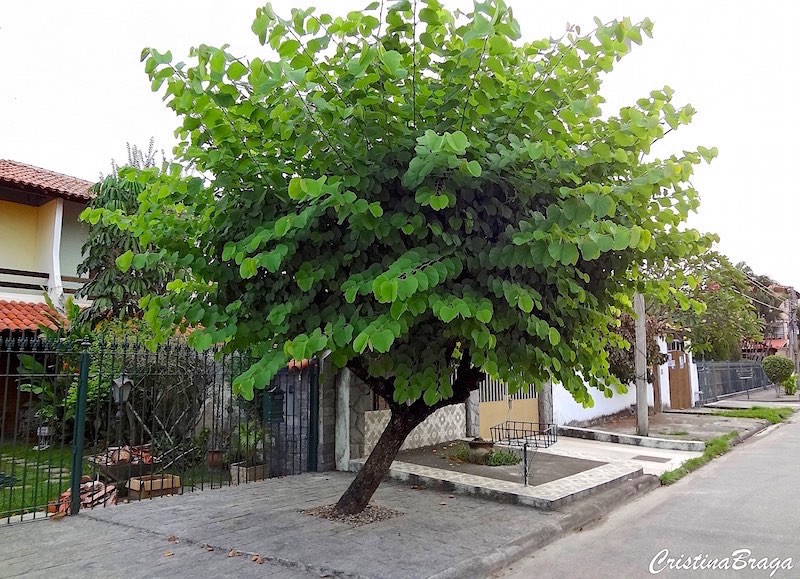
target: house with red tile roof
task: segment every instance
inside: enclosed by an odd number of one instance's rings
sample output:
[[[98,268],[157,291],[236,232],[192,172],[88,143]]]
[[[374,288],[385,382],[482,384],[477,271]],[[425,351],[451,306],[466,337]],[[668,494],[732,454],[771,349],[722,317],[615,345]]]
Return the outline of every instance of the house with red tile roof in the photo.
[[[42,293],[47,292],[56,304],[61,303],[67,294],[75,293],[86,281],[77,275],[77,268],[82,259],[82,247],[86,240],[88,231],[78,217],[92,198],[92,182],[16,161],[0,159],[0,274],[0,331],[35,330],[41,320],[41,310],[47,309]]]

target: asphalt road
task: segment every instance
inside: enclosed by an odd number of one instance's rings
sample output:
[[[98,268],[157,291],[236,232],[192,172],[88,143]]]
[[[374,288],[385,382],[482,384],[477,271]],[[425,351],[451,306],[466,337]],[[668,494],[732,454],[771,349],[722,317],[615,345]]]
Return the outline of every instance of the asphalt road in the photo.
[[[664,578],[681,577],[800,577],[800,416],[796,415],[792,422],[768,429],[670,487],[659,489],[623,507],[595,526],[559,540],[496,576],[505,578],[553,578],[588,579],[656,577]],[[709,568],[715,560],[721,568]]]

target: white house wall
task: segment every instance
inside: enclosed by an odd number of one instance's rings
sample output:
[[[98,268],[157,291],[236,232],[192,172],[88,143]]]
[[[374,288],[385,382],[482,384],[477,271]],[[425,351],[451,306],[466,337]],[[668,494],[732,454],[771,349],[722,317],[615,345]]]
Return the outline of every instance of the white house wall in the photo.
[[[614,414],[628,409],[636,403],[635,385],[631,384],[625,394],[615,392],[611,398],[606,398],[602,392],[590,387],[589,391],[594,401],[594,406],[590,408],[585,408],[574,400],[571,394],[560,384],[556,383],[553,387],[553,413],[555,424],[564,425],[586,422]],[[670,407],[669,373],[668,364],[659,366],[660,386],[662,406]],[[652,384],[647,389],[649,407],[654,405]],[[659,339],[659,347],[664,354],[667,350],[667,344]],[[697,382],[696,366],[692,365],[694,381]],[[693,385],[693,397],[695,387]]]
[[[60,258],[61,268],[61,276],[77,277],[77,268],[82,260],[82,248],[88,236],[88,230],[87,225],[79,221],[79,216],[86,205],[64,200],[63,221],[61,236]]]

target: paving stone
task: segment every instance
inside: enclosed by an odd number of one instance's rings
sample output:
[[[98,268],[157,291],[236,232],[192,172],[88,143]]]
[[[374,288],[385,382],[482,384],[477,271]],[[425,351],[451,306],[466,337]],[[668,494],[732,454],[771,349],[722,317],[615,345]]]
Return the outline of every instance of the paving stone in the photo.
[[[19,551],[12,570],[29,576],[70,577],[104,577],[185,576],[198,577],[268,575],[288,578],[315,576],[335,571],[340,575],[379,578],[401,578],[428,577],[474,557],[508,545],[517,538],[565,519],[567,515],[463,496],[449,498],[450,493],[424,489],[415,490],[390,480],[382,484],[372,502],[405,513],[398,517],[354,528],[341,522],[305,515],[302,509],[334,503],[353,478],[349,473],[312,473],[238,486],[89,510],[59,522],[48,521],[0,526],[0,562],[23,545],[47,545],[47,557],[43,559],[40,550],[30,548]],[[269,569],[234,557],[221,556],[232,549],[261,554],[271,560]],[[114,549],[130,549],[136,557],[107,558]],[[208,557],[195,545],[212,544],[219,557]],[[179,537],[182,542],[174,546],[165,541],[170,534]],[[180,561],[193,563],[191,568],[180,568]],[[163,551],[175,552],[165,562]],[[4,563],[0,576],[7,576]]]

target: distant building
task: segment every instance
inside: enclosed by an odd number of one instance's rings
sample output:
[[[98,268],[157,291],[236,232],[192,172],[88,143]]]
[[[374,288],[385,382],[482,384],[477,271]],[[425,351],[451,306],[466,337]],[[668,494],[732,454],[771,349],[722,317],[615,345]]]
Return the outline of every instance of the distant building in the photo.
[[[782,299],[779,316],[765,330],[765,341],[775,350],[776,354],[792,359],[796,363],[798,359],[798,327],[797,322],[798,292],[792,287],[779,284],[773,284],[768,287],[771,292]]]
[[[45,290],[57,305],[63,303],[66,294],[74,294],[85,282],[87,278],[77,276],[77,269],[82,259],[82,248],[87,238],[88,228],[78,220],[79,215],[92,198],[91,182],[11,160],[0,160],[0,278],[0,300],[3,314],[0,318],[0,330],[36,330],[29,304],[43,303]]]

